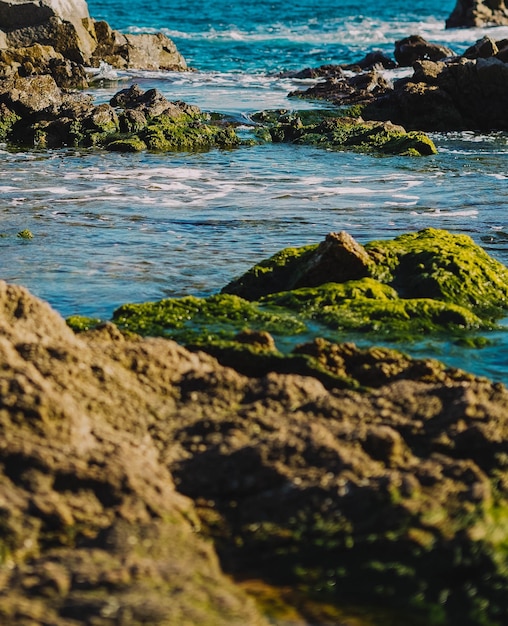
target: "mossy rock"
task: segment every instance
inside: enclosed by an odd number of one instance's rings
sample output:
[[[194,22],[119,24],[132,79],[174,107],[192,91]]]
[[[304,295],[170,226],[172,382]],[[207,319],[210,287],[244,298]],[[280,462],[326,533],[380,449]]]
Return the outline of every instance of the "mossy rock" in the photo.
[[[258,138],[263,139],[268,129],[271,141],[278,143],[286,142],[318,146],[336,149],[351,149],[363,152],[374,152],[393,155],[418,156],[437,154],[437,150],[431,139],[423,133],[414,131],[408,132],[402,127],[388,122],[365,121],[360,117],[347,117],[344,111],[314,111],[310,113],[302,111],[290,113],[284,110],[261,112],[253,119],[265,125],[257,131]],[[347,112],[356,113],[353,108]]]
[[[364,247],[376,264],[378,279],[393,285],[402,298],[431,298],[467,307],[484,315],[496,317],[508,306],[508,268],[492,257],[468,236],[450,233],[444,230],[429,228],[418,232],[402,235],[392,240],[376,241],[369,243]]]
[[[206,123],[204,119],[197,116],[191,116],[185,114],[176,118],[162,115],[151,121],[143,131],[139,133],[140,138],[144,141],[150,150],[157,151],[192,151],[208,149],[212,147],[227,148],[238,147],[240,141],[233,128],[225,126],[218,126]]]
[[[486,324],[480,318],[465,307],[428,298],[400,298],[394,289],[371,278],[358,281],[349,281],[342,284],[330,283],[314,288],[304,288],[264,297],[261,302],[286,308],[297,313],[305,319],[315,320],[334,330],[343,331],[368,332],[399,339],[409,339],[432,332],[439,333],[446,329],[458,334],[467,329],[485,328]]]
[[[110,151],[123,152],[140,152],[146,150],[147,146],[145,142],[140,139],[137,135],[133,135],[122,139],[116,139],[106,144],[106,149]]]
[[[205,345],[216,342],[230,341],[240,332],[246,329],[253,330],[261,330],[282,336],[299,334],[305,330],[305,325],[286,311],[265,309],[236,296],[224,294],[201,298],[189,296],[139,304],[126,304],[115,310],[112,321],[124,330],[144,335],[156,335],[168,337],[186,344]]]
[[[501,316],[508,306],[508,268],[490,256],[468,236],[453,234],[443,230],[429,228],[418,232],[402,235],[392,240],[373,241],[358,249],[348,243],[348,254],[340,254],[340,262],[348,266],[339,268],[346,280],[354,277],[347,272],[352,266],[357,267],[360,257],[365,278],[371,278],[379,283],[364,282],[350,286],[360,292],[374,294],[376,299],[385,300],[388,293],[381,285],[388,285],[394,290],[398,298],[410,300],[429,299],[465,308],[488,324]],[[320,286],[315,271],[310,285],[307,268],[315,268],[317,263],[327,267],[323,262],[324,242],[322,244],[285,249],[256,265],[242,276],[234,280],[223,289],[223,293],[233,293],[247,299],[257,300],[274,293],[291,290],[292,286]],[[321,276],[321,285],[330,282],[330,275],[328,271]],[[329,293],[342,293],[344,288],[329,288]],[[343,244],[335,237],[337,243],[330,251]],[[474,325],[478,323],[473,317],[467,316]],[[342,242],[348,239],[342,235]]]
[[[15,125],[21,118],[21,117],[12,111],[7,108],[4,103],[0,103],[0,141],[4,141],[8,140],[11,131]]]
[[[292,355],[293,363],[281,362],[292,351],[297,343],[320,336],[335,342],[369,336],[372,340],[409,343],[430,336],[475,347],[481,346],[478,333],[494,329],[508,307],[508,269],[490,256],[469,237],[431,228],[385,241],[374,241],[363,247],[346,233],[332,233],[320,244],[285,249],[255,266],[243,276],[226,286],[220,294],[202,298],[191,296],[138,304],[124,304],[113,313],[112,321],[124,332],[171,338],[189,347],[209,351],[223,362],[249,374],[259,374],[271,370],[310,372],[316,364],[301,363]],[[94,327],[96,320],[70,319],[69,324],[77,331]],[[264,333],[273,337],[273,341],[261,346],[255,337],[241,338],[241,333]]]

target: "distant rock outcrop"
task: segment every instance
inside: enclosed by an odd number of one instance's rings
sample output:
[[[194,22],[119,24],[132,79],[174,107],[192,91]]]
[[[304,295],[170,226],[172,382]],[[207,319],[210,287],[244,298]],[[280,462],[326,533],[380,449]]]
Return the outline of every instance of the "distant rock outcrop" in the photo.
[[[467,27],[481,27],[493,25],[508,25],[508,7],[505,0],[457,0],[457,3],[452,13],[446,21],[446,28]]]
[[[0,0],[0,73],[0,77],[16,73],[22,76],[45,73],[51,73],[61,87],[82,86],[83,78],[83,66],[98,66],[103,60],[115,68],[126,68],[156,70],[187,70],[186,63],[173,42],[163,34],[124,35],[114,30],[105,22],[97,22],[91,18],[85,0]],[[34,46],[42,46],[46,51],[43,56]],[[48,57],[56,60],[49,64]],[[67,64],[67,68],[61,69],[62,64]],[[54,71],[58,65],[61,71]]]
[[[412,65],[414,74],[390,83],[378,69],[360,72],[352,77],[341,72],[341,66],[323,66],[315,71],[315,75],[325,79],[305,90],[291,92],[288,96],[326,100],[344,108],[343,115],[361,115],[364,120],[390,121],[409,130],[432,131],[471,130],[487,131],[494,130],[508,130],[508,39],[496,40],[484,37],[468,48],[460,57],[447,48],[427,42],[420,37],[412,36],[395,43],[395,56],[399,65]]]
[[[88,63],[97,44],[93,29],[93,25],[85,0],[42,0],[38,1],[24,0],[0,0],[0,27],[4,32],[8,47],[14,48],[30,46],[36,43],[44,45],[50,45],[65,57],[79,63]]]

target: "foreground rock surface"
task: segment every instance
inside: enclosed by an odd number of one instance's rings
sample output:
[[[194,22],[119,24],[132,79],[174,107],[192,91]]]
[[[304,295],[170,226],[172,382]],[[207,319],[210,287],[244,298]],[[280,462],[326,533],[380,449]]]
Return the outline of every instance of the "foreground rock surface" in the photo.
[[[300,349],[331,371],[342,367],[363,383],[363,392],[326,388],[314,377],[271,372],[262,377],[248,377],[222,366],[204,353],[191,353],[165,339],[126,338],[109,324],[76,337],[58,315],[23,289],[0,283],[0,348],[2,355],[0,410],[0,512],[1,518],[0,613],[3,623],[63,626],[161,624],[266,624],[265,613],[273,624],[426,624],[477,624],[480,613],[484,624],[506,624],[508,467],[505,443],[508,433],[508,390],[430,361],[414,361],[390,350],[363,350],[318,340]],[[221,572],[226,571],[262,600],[257,609]]]

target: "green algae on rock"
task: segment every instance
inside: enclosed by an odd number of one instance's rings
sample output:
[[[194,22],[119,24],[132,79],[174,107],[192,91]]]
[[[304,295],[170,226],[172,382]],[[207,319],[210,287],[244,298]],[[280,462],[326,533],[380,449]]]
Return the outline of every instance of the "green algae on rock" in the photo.
[[[508,269],[489,255],[468,236],[452,234],[446,231],[429,228],[385,241],[374,241],[363,246],[351,244],[351,237],[344,233],[330,235],[319,246],[307,246],[283,250],[252,268],[248,272],[225,287],[222,293],[233,293],[245,298],[311,311],[348,301],[348,308],[354,300],[375,301],[387,307],[386,312],[387,317],[399,310],[399,317],[403,318],[421,315],[422,320],[429,317],[444,328],[453,325],[473,328],[482,326],[489,327],[508,307]],[[314,267],[334,267],[339,260],[341,265],[335,268],[335,274],[322,272],[320,285]],[[299,287],[320,287],[318,292],[314,289],[298,291]],[[340,274],[345,278],[340,281],[335,278]]]
[[[487,312],[506,308],[508,304],[508,268],[490,256],[467,235],[452,234],[446,231],[429,228],[418,232],[402,235],[392,240],[370,242],[365,247],[369,255],[376,263],[379,279],[389,283],[396,288],[401,297],[414,298],[428,297],[468,307],[477,312]]]
[[[362,246],[346,233],[330,233],[321,244],[285,249],[257,265],[224,288],[220,294],[202,298],[191,296],[138,304],[125,304],[114,312],[112,320],[122,331],[148,336],[162,336],[174,339],[189,347],[204,349],[220,360],[250,375],[259,375],[272,367],[280,371],[308,372],[316,367],[290,353],[298,339],[304,341],[320,336],[333,340],[351,340],[357,334],[385,341],[414,341],[430,334],[477,347],[481,345],[474,333],[493,329],[508,307],[508,269],[490,256],[468,236],[451,234],[443,230],[427,229],[385,241],[375,241]],[[71,317],[68,324],[77,331],[96,326],[98,321]],[[269,340],[260,335],[267,332]]]
[[[403,127],[389,122],[366,121],[359,117],[347,117],[338,112],[333,115],[328,112],[315,111],[311,112],[302,111],[289,113],[284,110],[263,112],[256,115],[253,119],[265,125],[258,132],[258,136],[265,141],[282,142],[311,145],[337,149],[351,149],[364,152],[374,152],[393,155],[419,156],[436,154],[437,150],[431,139],[423,133],[414,131],[407,132]]]
[[[304,324],[282,309],[278,310],[262,309],[256,305],[237,296],[226,294],[221,294],[203,298],[189,296],[139,304],[126,304],[120,307],[114,312],[112,320],[120,329],[145,335],[155,335],[169,337],[186,344],[205,344],[217,341],[232,340],[240,332],[246,329],[265,331],[283,336],[301,333],[305,328]]]
[[[428,298],[399,298],[395,289],[370,278],[359,281],[349,281],[342,284],[330,283],[314,288],[303,288],[264,297],[261,302],[279,306],[297,312],[302,318],[316,320],[333,330],[370,332],[399,339],[420,336],[430,332],[442,332],[445,328],[458,333],[466,328],[473,329],[486,326],[479,317],[464,307]]]
[[[182,102],[170,102],[156,88],[145,92],[135,85],[116,94],[109,103],[94,105],[91,97],[82,93],[69,93],[61,90],[50,75],[40,77],[20,78],[2,83],[0,110],[0,140],[15,146],[47,148],[72,147],[92,147],[121,152],[158,151],[201,151],[213,148],[227,149],[239,146],[241,142],[233,127],[223,120],[212,120],[210,114],[202,112],[199,108]]]

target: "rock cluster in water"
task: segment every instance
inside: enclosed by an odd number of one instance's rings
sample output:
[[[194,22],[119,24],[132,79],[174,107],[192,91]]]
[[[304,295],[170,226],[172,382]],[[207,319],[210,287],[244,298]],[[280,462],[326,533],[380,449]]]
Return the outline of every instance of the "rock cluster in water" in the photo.
[[[84,66],[98,66],[102,61],[116,68],[187,70],[187,64],[172,41],[163,34],[124,35],[114,30],[104,21],[97,21],[90,17],[85,0],[0,0],[0,77],[16,75],[25,76],[50,73],[61,87],[84,87],[87,83]]]
[[[25,77],[14,76],[0,81],[0,139],[15,147],[59,148],[64,147],[93,147],[122,152],[155,151],[200,151],[216,147],[224,149],[234,148],[242,144],[233,124],[217,115],[204,114],[199,108],[180,101],[170,102],[156,88],[144,92],[137,85],[121,90],[107,103],[94,105],[92,97],[79,92],[62,90],[50,74]],[[256,138],[245,142],[250,145],[255,141],[306,143],[332,148],[406,155],[428,155],[437,152],[433,143],[424,133],[406,132],[404,128],[387,122],[369,122],[335,115],[303,112],[290,116],[280,112],[268,112],[257,116]]]
[[[144,338],[106,322],[76,336],[60,316],[24,289],[0,282],[0,485],[0,618],[3,624],[44,626],[179,625],[355,624],[374,626],[456,624],[502,626],[507,623],[508,393],[505,387],[429,360],[414,360],[394,350],[333,343],[317,337],[294,350],[299,362],[281,359],[262,372],[238,372],[200,351],[191,352],[166,338]],[[363,247],[345,234],[334,235],[318,246],[284,251],[225,289],[253,295],[280,293],[279,280],[295,297],[330,280],[351,285],[350,306],[366,293],[355,285],[369,280],[374,294],[376,267],[407,297],[425,289],[486,312],[506,305],[506,270],[467,240],[442,233],[425,231]],[[261,352],[274,350],[269,333],[246,324],[235,340]],[[136,327],[147,335],[164,322],[163,314],[155,311]],[[243,312],[218,304],[213,315],[219,327],[227,317],[241,319]],[[430,250],[449,236],[450,252],[441,244],[442,265]],[[124,329],[128,308],[122,308],[114,318]],[[180,309],[181,324],[188,313]]]
[[[326,79],[305,91],[295,91],[289,96],[326,100],[344,109],[346,114],[350,109],[365,120],[390,121],[410,129],[429,131],[465,130],[508,130],[508,40],[495,41],[488,37],[479,40],[459,57],[447,48],[427,42],[417,35],[395,42],[395,56],[400,66],[412,66],[414,71],[411,76],[397,80],[393,85],[385,79],[381,69],[390,66],[390,59],[372,56],[352,65],[344,66],[326,66],[297,73],[296,76],[314,75]],[[355,70],[359,73],[352,76],[344,70]]]
[[[116,94],[109,103],[94,105],[91,96],[77,92],[67,92],[60,89],[50,75],[37,76],[8,78],[0,82],[0,141],[7,141],[12,145],[44,148],[75,147],[101,147],[114,151],[132,152],[149,149],[156,151],[184,150],[196,151],[214,147],[229,148],[239,145],[239,139],[231,125],[219,125],[211,123],[209,115],[205,114],[197,107],[180,102],[169,102],[156,88],[145,92],[135,85]]]
[[[385,241],[374,241],[363,247],[346,233],[332,233],[318,245],[285,249],[255,266],[245,274],[224,287],[221,293],[204,298],[189,296],[139,304],[125,304],[115,311],[112,320],[122,331],[172,338],[189,347],[206,351],[214,355],[224,364],[231,365],[245,373],[258,375],[272,370],[311,374],[327,384],[356,387],[359,383],[347,368],[323,369],[320,363],[298,348],[287,355],[285,345],[299,343],[318,334],[330,340],[353,336],[394,342],[434,335],[472,345],[485,343],[479,331],[487,332],[496,327],[496,321],[505,315],[508,307],[508,269],[488,255],[468,237],[433,229],[427,229]],[[101,321],[75,317],[68,321],[76,331],[93,327]]]

